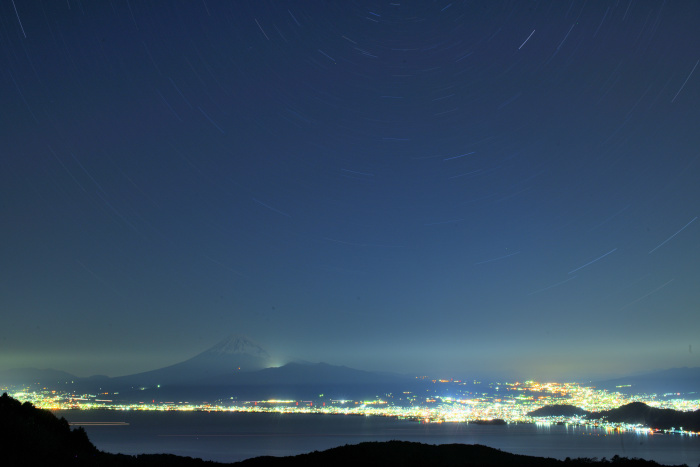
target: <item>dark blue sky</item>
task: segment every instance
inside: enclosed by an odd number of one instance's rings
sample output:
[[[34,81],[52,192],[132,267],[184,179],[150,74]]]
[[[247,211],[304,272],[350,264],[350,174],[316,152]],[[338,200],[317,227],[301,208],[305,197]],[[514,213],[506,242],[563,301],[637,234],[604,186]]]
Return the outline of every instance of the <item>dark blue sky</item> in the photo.
[[[700,364],[700,44],[699,3],[647,1],[434,2],[266,1],[1,1],[0,8],[0,216],[2,220],[0,270],[0,368],[27,366],[60,368],[80,375],[133,373],[185,360],[232,332],[250,336],[274,354],[363,368],[452,375],[513,372],[523,377],[570,378]]]

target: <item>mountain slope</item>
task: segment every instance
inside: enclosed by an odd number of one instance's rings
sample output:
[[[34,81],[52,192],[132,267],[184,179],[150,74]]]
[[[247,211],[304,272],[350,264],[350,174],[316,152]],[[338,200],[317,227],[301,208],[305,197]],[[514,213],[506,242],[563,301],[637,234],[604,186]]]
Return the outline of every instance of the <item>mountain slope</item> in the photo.
[[[341,385],[373,384],[385,382],[391,383],[405,380],[400,377],[355,369],[344,366],[331,365],[326,363],[299,363],[293,362],[280,367],[264,369],[256,372],[240,375],[234,383],[239,384],[261,384],[265,385],[284,384],[288,385],[309,384],[326,384],[330,383]]]
[[[205,401],[234,399],[239,400],[293,399],[317,398],[321,393],[326,398],[340,399],[373,398],[389,392],[403,391],[410,387],[414,380],[406,377],[376,373],[323,363],[290,363],[284,366],[256,371],[229,373],[199,380],[197,385],[174,382],[170,384],[153,385],[144,391],[122,392],[122,397],[136,397],[140,399]]]
[[[256,371],[270,366],[271,358],[269,354],[258,345],[246,337],[237,335],[231,335],[203,352],[185,361],[162,368],[136,374],[112,378],[112,383],[126,384],[138,386],[169,385],[195,385],[222,377],[231,376],[239,372]]]

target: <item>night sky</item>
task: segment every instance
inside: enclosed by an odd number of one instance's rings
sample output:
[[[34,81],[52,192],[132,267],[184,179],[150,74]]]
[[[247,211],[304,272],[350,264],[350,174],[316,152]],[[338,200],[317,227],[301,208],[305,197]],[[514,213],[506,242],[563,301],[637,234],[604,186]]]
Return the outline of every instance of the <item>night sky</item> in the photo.
[[[437,375],[504,374],[541,378],[584,378],[700,364],[700,4],[692,1],[350,1],[92,1],[4,0],[0,1],[0,369],[28,366],[113,376],[152,369],[187,359],[232,333],[247,335],[280,359],[298,358],[366,369]]]

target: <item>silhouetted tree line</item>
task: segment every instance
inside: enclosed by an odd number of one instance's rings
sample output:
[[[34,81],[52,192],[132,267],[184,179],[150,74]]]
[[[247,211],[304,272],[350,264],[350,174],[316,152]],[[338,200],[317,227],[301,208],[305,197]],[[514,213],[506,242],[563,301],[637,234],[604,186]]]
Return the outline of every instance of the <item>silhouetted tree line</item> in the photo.
[[[58,418],[48,410],[37,409],[29,402],[21,403],[4,393],[0,398],[0,466],[4,467],[75,466],[92,466],[119,467],[123,466],[148,467],[222,465],[212,462],[207,462],[197,459],[172,455],[147,455],[133,456],[105,453],[98,450],[90,441],[83,427],[71,429],[64,417]]]
[[[56,418],[51,412],[37,409],[29,402],[21,403],[5,394],[0,397],[0,437],[3,446],[2,453],[8,463],[2,463],[6,465],[62,465],[68,463],[75,465],[89,465],[84,463],[97,455],[98,451],[88,438],[84,428],[71,429],[65,418]]]

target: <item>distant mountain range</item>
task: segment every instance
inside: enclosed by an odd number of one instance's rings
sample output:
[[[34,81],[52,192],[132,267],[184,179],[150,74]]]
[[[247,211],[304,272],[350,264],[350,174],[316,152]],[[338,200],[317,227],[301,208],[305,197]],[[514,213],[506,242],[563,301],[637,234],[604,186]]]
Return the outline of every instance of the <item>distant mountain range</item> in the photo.
[[[644,393],[653,394],[680,393],[686,395],[695,393],[700,395],[700,367],[681,367],[651,372],[637,375],[627,376],[590,383],[597,388],[602,389],[629,394],[639,394]]]

